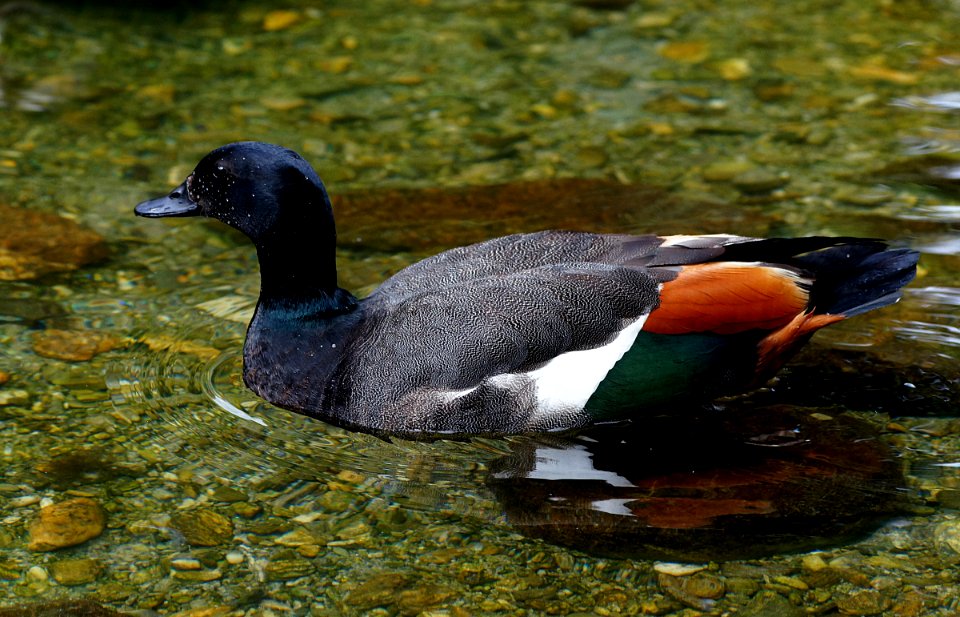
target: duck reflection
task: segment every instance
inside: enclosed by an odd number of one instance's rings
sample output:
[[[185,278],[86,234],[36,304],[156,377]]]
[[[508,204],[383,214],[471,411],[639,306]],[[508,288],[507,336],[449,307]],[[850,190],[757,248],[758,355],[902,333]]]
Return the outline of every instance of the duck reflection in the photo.
[[[820,411],[764,407],[743,411],[702,411],[695,417],[657,417],[641,424],[603,426],[570,437],[542,437],[513,441],[511,454],[494,462],[487,482],[503,505],[512,524],[528,535],[595,553],[617,556],[700,561],[752,557],[779,552],[816,549],[842,542],[872,530],[905,505],[901,466],[873,426],[848,414],[832,416]]]

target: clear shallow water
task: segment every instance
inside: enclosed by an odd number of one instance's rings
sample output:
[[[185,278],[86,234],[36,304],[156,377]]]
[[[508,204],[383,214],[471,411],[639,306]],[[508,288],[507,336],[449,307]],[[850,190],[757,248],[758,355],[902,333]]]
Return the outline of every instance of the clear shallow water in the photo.
[[[101,233],[114,251],[106,262],[32,281],[0,283],[3,392],[23,391],[0,409],[5,479],[0,487],[0,587],[10,600],[90,597],[112,607],[160,612],[227,607],[249,614],[401,614],[680,613],[757,606],[769,592],[794,606],[823,611],[875,592],[897,614],[908,614],[919,596],[923,614],[951,614],[958,584],[956,515],[960,454],[956,416],[960,320],[956,156],[957,7],[952,3],[711,5],[634,3],[620,10],[597,10],[572,3],[428,2],[333,3],[319,8],[241,4],[119,14],[108,8],[37,5],[4,10],[0,73],[0,198],[5,204],[66,215]],[[784,553],[727,562],[707,572],[725,585],[724,593],[679,591],[641,555],[618,560],[522,536],[488,484],[491,470],[531,449],[525,440],[412,443],[350,433],[264,405],[243,389],[237,377],[245,316],[257,296],[256,258],[242,239],[212,223],[142,221],[131,217],[133,203],[173,187],[210,148],[235,139],[264,139],[294,147],[314,163],[334,194],[355,196],[338,208],[342,284],[362,292],[409,262],[447,247],[507,232],[556,226],[615,231],[855,234],[888,238],[924,251],[922,274],[898,305],[828,330],[769,391],[721,405],[728,415],[744,408],[837,417],[846,409],[867,428],[860,438],[890,447],[905,474],[892,492],[909,496],[886,525],[865,539],[823,542],[832,580],[802,555]],[[378,203],[384,187],[444,188],[554,178],[599,178],[641,186],[626,192],[591,184],[569,202],[533,194],[512,207],[422,196]],[[26,550],[27,527],[40,504],[90,494],[107,509],[108,529],[96,540],[49,554]],[[110,332],[124,343],[87,361],[65,362],[37,355],[32,335],[46,327]],[[208,509],[229,518],[233,531],[214,548],[190,546],[171,518]],[[92,581],[68,585],[57,581],[58,562],[95,558],[101,566]],[[170,565],[176,556],[199,559],[206,581]],[[673,463],[684,463],[682,427],[670,427]],[[744,436],[780,435],[788,449],[795,438],[777,426]],[[691,434],[690,449],[714,447]]]

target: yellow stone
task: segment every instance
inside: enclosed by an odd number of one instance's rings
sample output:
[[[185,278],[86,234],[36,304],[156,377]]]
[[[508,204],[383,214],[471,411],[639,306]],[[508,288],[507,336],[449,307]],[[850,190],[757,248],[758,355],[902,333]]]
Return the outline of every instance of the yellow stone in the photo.
[[[137,96],[154,100],[161,103],[168,104],[173,102],[175,94],[175,87],[170,84],[150,84],[137,91]]]
[[[674,134],[675,130],[671,124],[660,122],[653,122],[648,125],[649,130],[653,135],[664,136],[668,136]]]
[[[364,481],[365,476],[355,471],[351,470],[342,470],[337,474],[337,478],[345,482],[349,482],[351,483],[358,484]]]
[[[918,74],[900,71],[876,64],[867,64],[859,66],[852,67],[849,74],[859,78],[894,83],[902,85],[911,85],[916,84],[919,80]]]
[[[709,46],[706,42],[700,41],[676,41],[663,44],[657,52],[663,57],[675,61],[694,64],[701,62],[708,58],[710,53]]]
[[[804,568],[811,571],[818,571],[827,567],[827,564],[821,555],[816,553],[812,553],[804,556],[802,559],[802,563]]]
[[[422,76],[413,74],[403,74],[399,75],[396,75],[390,78],[390,83],[401,85],[418,85],[424,82],[424,78]]]
[[[33,351],[43,357],[68,361],[88,361],[98,354],[112,350],[122,345],[123,340],[111,334],[92,330],[69,330],[48,329],[33,332]]]
[[[169,336],[156,334],[154,335],[145,335],[141,337],[140,342],[146,345],[152,351],[169,351],[177,353],[186,353],[198,356],[200,358],[205,360],[214,358],[220,355],[220,350],[213,347],[201,344],[194,341],[184,340],[177,340]]]
[[[352,66],[353,58],[349,56],[334,56],[336,57],[329,58],[319,61],[317,66],[321,71],[337,74],[345,72]]]
[[[718,62],[717,68],[722,78],[729,81],[742,80],[752,74],[752,69],[747,59],[743,58],[731,58]]]
[[[645,13],[634,21],[634,26],[639,29],[662,28],[668,26],[674,22],[676,18],[674,14],[649,12]]]
[[[289,111],[303,106],[307,103],[305,99],[296,97],[273,97],[263,99],[262,104],[268,109],[275,111]]]
[[[100,535],[105,527],[105,515],[99,504],[91,499],[82,497],[52,504],[40,509],[37,517],[29,527],[28,549],[32,551],[50,551],[79,544]]]
[[[803,591],[809,589],[809,586],[802,580],[795,577],[780,575],[773,578],[774,582],[784,585],[791,588]]]
[[[547,104],[542,103],[540,104],[534,104],[531,108],[533,112],[545,119],[553,119],[559,114],[556,108]]]
[[[276,10],[269,13],[263,18],[263,29],[270,32],[285,29],[290,27],[297,23],[301,20],[302,16],[300,12],[288,10]]]

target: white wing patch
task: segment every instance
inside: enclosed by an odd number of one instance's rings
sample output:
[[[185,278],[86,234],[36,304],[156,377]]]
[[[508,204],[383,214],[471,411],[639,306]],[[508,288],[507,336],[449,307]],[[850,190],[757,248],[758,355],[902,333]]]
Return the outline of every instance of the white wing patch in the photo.
[[[536,388],[537,405],[529,417],[527,429],[534,430],[541,426],[552,426],[551,417],[558,415],[567,415],[579,413],[613,367],[633,345],[649,314],[645,314],[630,323],[620,331],[612,341],[596,348],[567,352],[557,356],[539,368],[525,373],[505,373],[491,376],[483,380],[489,385],[515,392],[532,380]],[[434,391],[433,396],[443,403],[450,403],[463,396],[475,391],[479,385],[467,389]]]
[[[702,244],[703,240],[707,238],[717,240],[717,245],[726,245],[745,241],[751,239],[745,237],[726,234],[708,234],[704,235],[680,235],[662,236],[663,242],[661,246],[665,247],[674,246],[683,246],[691,243],[695,245]]]
[[[555,414],[573,411],[577,412],[583,409],[587,402],[613,367],[633,345],[643,326],[648,315],[642,315],[626,327],[610,342],[605,345],[591,349],[568,352],[555,357],[540,368],[525,374],[534,381],[537,389],[538,409],[531,417],[531,425],[540,424],[540,420]]]

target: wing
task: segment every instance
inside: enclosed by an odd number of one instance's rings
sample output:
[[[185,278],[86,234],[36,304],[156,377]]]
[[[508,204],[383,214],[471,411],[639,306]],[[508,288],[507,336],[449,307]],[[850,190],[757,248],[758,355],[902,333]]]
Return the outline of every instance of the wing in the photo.
[[[465,281],[472,281],[495,276],[512,276],[525,271],[546,266],[576,263],[587,263],[611,265],[645,266],[656,254],[664,239],[656,236],[609,235],[563,231],[543,231],[529,234],[516,234],[446,251],[411,265],[384,282],[371,296],[379,303],[400,304],[422,293],[429,293],[451,286],[459,286]]]
[[[366,306],[370,316],[341,367],[350,398],[343,407],[365,416],[346,420],[395,432],[418,432],[428,425],[432,432],[478,432],[526,430],[530,415],[539,409],[536,374],[557,357],[574,352],[603,348],[657,307],[657,281],[646,270],[599,263],[570,263],[541,266],[507,274],[462,279],[457,283]],[[574,405],[559,405],[567,416],[581,410]]]

